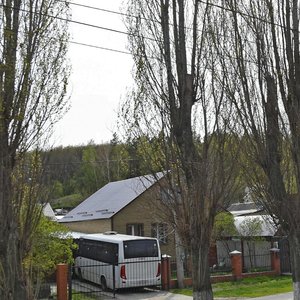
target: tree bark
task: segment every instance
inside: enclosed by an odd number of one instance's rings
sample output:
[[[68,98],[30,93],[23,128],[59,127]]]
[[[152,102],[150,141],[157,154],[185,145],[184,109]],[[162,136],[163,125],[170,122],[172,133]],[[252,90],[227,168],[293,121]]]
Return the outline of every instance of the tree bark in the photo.
[[[290,254],[290,258],[292,271],[293,284],[294,292],[294,300],[300,300],[300,267],[299,269],[300,263],[300,232],[298,231],[291,231],[289,235]]]
[[[176,260],[177,276],[177,280],[178,288],[182,289],[183,287],[184,289],[184,267],[183,263],[184,253],[184,249],[182,245],[182,243],[179,237],[177,232],[175,232],[176,253]]]
[[[202,234],[200,240],[194,241],[198,237],[192,237],[191,244],[192,269],[193,289],[193,300],[212,300],[213,296],[211,284],[210,279],[210,274],[208,254],[209,252],[209,243],[206,234]]]

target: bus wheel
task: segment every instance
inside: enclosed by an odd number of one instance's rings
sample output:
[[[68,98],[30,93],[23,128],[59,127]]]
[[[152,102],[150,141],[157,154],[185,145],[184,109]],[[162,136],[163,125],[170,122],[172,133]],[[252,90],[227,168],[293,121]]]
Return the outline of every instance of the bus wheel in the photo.
[[[101,276],[101,287],[103,291],[106,291],[107,289],[107,285],[106,280],[104,276]]]

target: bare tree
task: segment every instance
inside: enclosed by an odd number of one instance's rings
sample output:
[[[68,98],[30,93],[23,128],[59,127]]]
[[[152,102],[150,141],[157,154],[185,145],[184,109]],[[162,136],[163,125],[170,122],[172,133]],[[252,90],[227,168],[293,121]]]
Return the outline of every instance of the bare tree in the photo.
[[[192,260],[193,294],[195,299],[213,299],[210,278],[208,255],[212,230],[217,204],[228,198],[230,184],[232,184],[233,168],[231,152],[226,150],[231,148],[234,138],[226,133],[231,123],[228,117],[230,110],[223,101],[223,91],[214,85],[214,54],[207,38],[207,23],[211,7],[198,1],[170,0],[158,0],[154,1],[129,1],[127,19],[130,47],[136,66],[135,75],[136,87],[123,109],[129,125],[128,130],[132,135],[148,137],[149,160],[154,165],[169,171],[166,176],[169,182],[167,200],[163,202],[169,208],[166,212],[175,228],[180,240],[190,253]]]
[[[300,87],[299,17],[299,2],[290,0],[276,1],[269,0],[244,2],[233,0],[224,2],[225,7],[220,8],[224,32],[219,31],[219,37],[215,40],[219,54],[218,59],[221,71],[219,78],[220,82],[225,85],[228,99],[234,103],[240,126],[240,133],[243,137],[243,143],[246,147],[248,176],[267,209],[274,216],[288,236],[290,245],[294,287],[294,299],[300,299],[300,184]],[[217,20],[214,28],[219,28]]]
[[[66,44],[68,35],[67,30],[68,7],[64,2],[53,0],[2,0],[0,6],[0,144],[0,282],[0,299],[27,299],[24,274],[22,272],[22,260],[27,251],[28,243],[24,242],[21,231],[20,216],[25,206],[28,210],[25,223],[29,221],[34,211],[31,205],[36,205],[36,200],[31,202],[26,207],[21,200],[29,197],[20,197],[20,187],[15,179],[20,178],[18,172],[23,172],[19,162],[24,161],[24,155],[28,149],[41,146],[43,135],[49,133],[53,124],[62,114],[65,110],[65,99],[66,87],[69,68],[65,62]],[[34,227],[27,225],[27,230]],[[30,236],[30,232],[26,232],[26,236]]]

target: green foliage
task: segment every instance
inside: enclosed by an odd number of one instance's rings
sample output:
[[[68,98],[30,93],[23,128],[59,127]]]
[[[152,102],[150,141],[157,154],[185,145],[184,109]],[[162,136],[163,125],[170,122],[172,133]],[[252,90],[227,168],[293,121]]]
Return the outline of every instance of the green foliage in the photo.
[[[73,208],[80,204],[84,198],[81,194],[70,194],[72,195],[65,196],[51,201],[51,204],[53,209],[60,208]]]
[[[80,190],[83,195],[89,195],[95,192],[101,185],[102,179],[102,175],[99,166],[97,162],[97,156],[96,149],[94,145],[89,145],[83,150],[82,155],[82,163],[78,175],[77,180],[78,186]]]
[[[33,237],[31,250],[25,258],[23,262],[26,271],[33,280],[42,279],[52,274],[55,270],[58,263],[72,263],[73,259],[72,250],[76,247],[72,239],[67,237],[67,232],[65,227],[56,222],[52,221],[45,217],[42,217],[37,227]],[[63,234],[67,238],[62,238]]]
[[[43,153],[43,166],[47,171],[43,176],[44,185],[49,188],[50,194],[50,200],[54,207],[58,208],[61,202],[62,207],[71,207],[71,205],[65,205],[65,201],[64,197],[69,196],[73,199],[73,195],[81,195],[81,200],[93,193],[109,182],[119,180],[126,179],[133,176],[137,176],[136,172],[130,173],[130,163],[134,160],[130,154],[128,145],[121,143],[115,135],[110,144],[95,145],[93,142],[86,146],[68,147],[59,147]]]
[[[116,135],[117,134],[114,134],[114,138],[111,142],[110,161],[111,159],[110,168],[110,174],[114,181],[115,180],[119,180],[128,178],[129,174],[129,166],[131,159],[129,154],[127,145],[121,143],[118,139]]]
[[[52,195],[54,199],[59,198],[63,196],[64,192],[63,184],[60,181],[56,180],[53,182]]]
[[[257,237],[261,236],[262,230],[262,220],[261,220],[257,217],[255,218],[249,219],[245,219],[240,225],[240,229],[239,231],[240,235],[247,237]]]
[[[216,241],[217,240],[223,237],[230,236],[234,236],[238,234],[236,227],[234,223],[234,217],[231,213],[225,212],[221,212],[216,215],[214,223],[213,232],[213,237]]]

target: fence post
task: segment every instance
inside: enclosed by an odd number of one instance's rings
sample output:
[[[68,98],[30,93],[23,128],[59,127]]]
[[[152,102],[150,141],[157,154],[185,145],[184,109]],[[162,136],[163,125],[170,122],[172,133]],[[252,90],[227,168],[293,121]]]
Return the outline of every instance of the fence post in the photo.
[[[232,268],[232,273],[236,281],[242,278],[242,259],[241,255],[242,253],[236,250],[231,252],[230,253]]]
[[[163,256],[162,254],[161,267],[161,275],[162,289],[165,290],[169,290],[170,286],[171,272],[170,264],[170,260],[171,256],[164,254]]]
[[[271,250],[270,248],[271,260],[271,267],[273,271],[275,271],[276,276],[281,274],[280,259],[279,253],[280,249],[276,248],[272,248]]]
[[[68,284],[68,265],[66,264],[58,264],[57,267],[56,275],[57,289],[57,300],[68,300],[68,294],[67,290]]]

